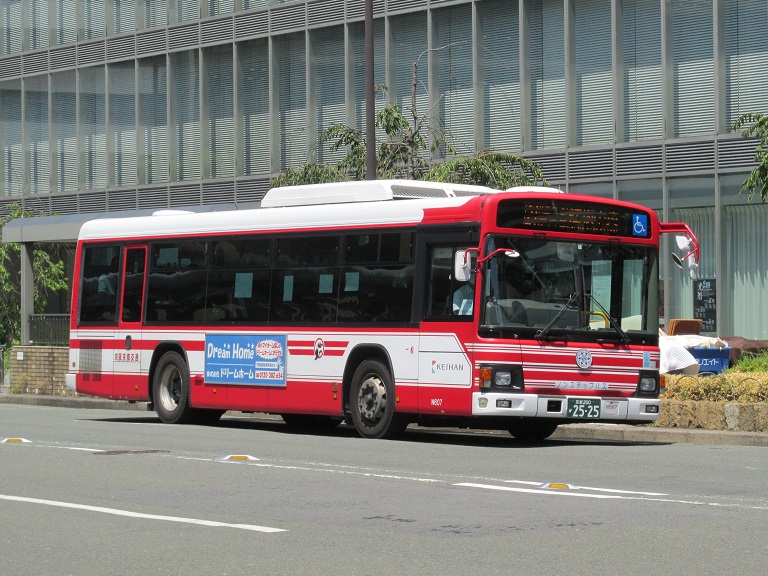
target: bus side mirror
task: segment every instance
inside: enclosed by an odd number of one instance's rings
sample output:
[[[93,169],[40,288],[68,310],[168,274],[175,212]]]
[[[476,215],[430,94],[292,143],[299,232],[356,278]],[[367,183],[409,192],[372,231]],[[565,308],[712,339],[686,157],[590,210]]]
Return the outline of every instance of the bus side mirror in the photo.
[[[690,260],[690,264],[688,266],[690,276],[692,280],[698,280],[698,264],[695,260],[695,255],[693,251],[687,252],[693,248],[693,244],[687,236],[679,235],[676,238],[676,242],[679,249],[689,253],[681,258],[678,254],[673,252],[672,255],[673,260],[679,268],[684,269],[684,259]]]
[[[463,282],[468,282],[475,268],[476,252],[470,249],[466,250],[457,250],[454,259],[454,277],[456,281]]]

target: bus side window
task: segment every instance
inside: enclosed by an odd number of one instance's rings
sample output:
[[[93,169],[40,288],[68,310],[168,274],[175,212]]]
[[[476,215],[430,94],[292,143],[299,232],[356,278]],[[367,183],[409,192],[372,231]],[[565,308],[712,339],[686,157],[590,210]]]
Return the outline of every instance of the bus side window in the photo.
[[[453,276],[453,260],[455,252],[467,247],[455,246],[435,246],[430,249],[430,257],[429,268],[426,316],[431,317],[443,317],[447,318],[453,315],[464,315],[471,318],[471,308],[468,308],[469,312],[462,310],[461,305],[455,306],[455,297],[458,291],[463,290],[467,293],[463,294],[461,299],[471,303],[474,287],[464,282],[458,282]]]
[[[83,252],[83,264],[81,281],[80,308],[80,322],[114,323],[116,319],[118,296],[118,288],[120,284],[119,261],[120,263],[120,246],[98,246],[94,247],[86,246]]]

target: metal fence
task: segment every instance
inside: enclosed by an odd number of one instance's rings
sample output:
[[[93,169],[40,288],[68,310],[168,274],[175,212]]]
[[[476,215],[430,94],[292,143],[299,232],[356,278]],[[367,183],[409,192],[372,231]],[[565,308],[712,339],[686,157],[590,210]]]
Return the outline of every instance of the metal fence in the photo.
[[[69,314],[35,314],[30,316],[30,339],[32,345],[51,346],[69,346]]]

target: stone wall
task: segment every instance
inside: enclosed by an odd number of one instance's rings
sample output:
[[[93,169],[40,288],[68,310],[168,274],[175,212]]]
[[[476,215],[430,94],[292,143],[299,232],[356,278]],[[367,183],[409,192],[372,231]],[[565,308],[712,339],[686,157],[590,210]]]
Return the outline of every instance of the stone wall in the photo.
[[[11,393],[21,394],[72,395],[74,394],[65,387],[65,375],[68,371],[69,347],[43,346],[14,346],[11,351],[10,360],[9,388]]]
[[[768,432],[768,404],[764,403],[743,404],[728,402],[687,401],[662,399],[662,408],[659,420],[654,424],[664,427],[695,428],[711,430],[729,430],[747,432]]]

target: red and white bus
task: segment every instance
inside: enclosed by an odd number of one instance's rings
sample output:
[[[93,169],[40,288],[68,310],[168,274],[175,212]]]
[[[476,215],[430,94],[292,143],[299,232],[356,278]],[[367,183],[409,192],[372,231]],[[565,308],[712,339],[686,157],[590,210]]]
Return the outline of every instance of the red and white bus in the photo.
[[[572,422],[646,423],[659,417],[659,241],[664,232],[678,233],[692,266],[698,258],[698,241],[686,223],[660,223],[652,210],[624,202],[532,187],[501,192],[483,187],[393,180],[272,188],[256,209],[198,213],[164,210],[150,216],[93,220],[82,226],[77,246],[71,324],[69,388],[88,395],[152,403],[162,422],[214,422],[227,410],[280,414],[288,425],[321,427],[347,421],[365,438],[393,437],[410,423],[509,430],[518,439],[545,439],[561,424]]]

